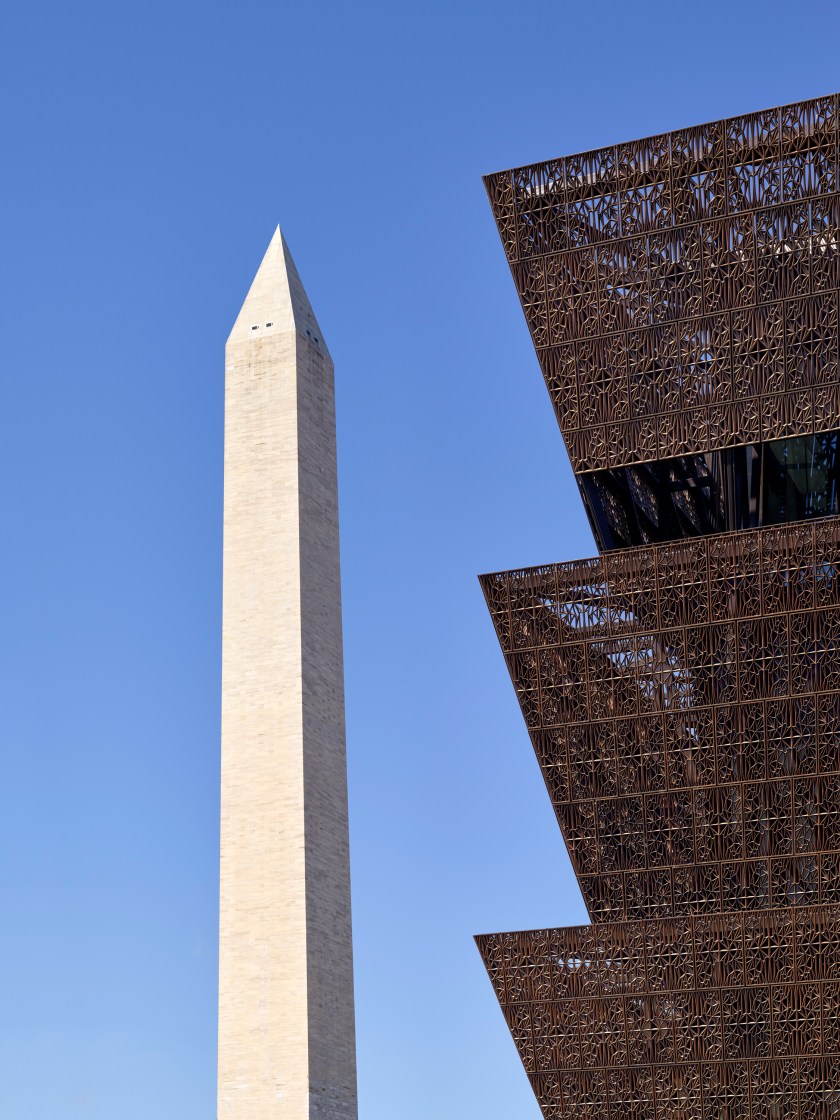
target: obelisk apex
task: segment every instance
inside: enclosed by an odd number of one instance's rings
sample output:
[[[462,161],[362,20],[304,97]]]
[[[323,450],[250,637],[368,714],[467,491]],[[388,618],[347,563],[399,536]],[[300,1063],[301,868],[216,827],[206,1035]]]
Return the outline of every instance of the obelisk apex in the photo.
[[[280,329],[294,330],[311,339],[329,356],[316,318],[279,225],[274,233],[229,337],[228,344],[253,336],[269,323]]]
[[[219,1044],[218,1120],[357,1120],[355,1054],[333,370],[330,354],[279,227],[272,238],[226,346]]]

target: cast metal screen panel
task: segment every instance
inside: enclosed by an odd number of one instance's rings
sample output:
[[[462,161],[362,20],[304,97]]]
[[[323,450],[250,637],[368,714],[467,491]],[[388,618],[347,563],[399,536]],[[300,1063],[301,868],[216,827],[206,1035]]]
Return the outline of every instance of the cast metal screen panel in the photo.
[[[482,582],[517,694],[591,918],[599,921],[840,901],[840,518],[835,518],[605,554],[601,558],[485,577]]]
[[[742,1120],[746,1117],[832,1117],[840,1113],[840,906],[763,913],[636,922],[478,937],[478,944],[526,1071],[547,1118],[601,1118]]]
[[[838,101],[830,96],[487,176],[484,181],[574,471],[582,472],[833,428],[840,406],[838,354],[838,290],[840,286],[840,200],[838,196]]]

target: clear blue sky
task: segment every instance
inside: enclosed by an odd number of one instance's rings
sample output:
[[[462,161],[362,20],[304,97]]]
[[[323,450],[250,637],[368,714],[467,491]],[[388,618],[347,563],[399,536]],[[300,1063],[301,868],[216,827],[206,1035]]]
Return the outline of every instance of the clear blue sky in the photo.
[[[482,571],[585,556],[595,551],[481,185],[481,173],[838,89],[840,8],[825,3],[361,3],[81,3],[7,4],[0,33],[5,168],[2,249],[2,613],[0,823],[0,1116],[5,1120],[206,1120],[215,1117],[215,1073],[223,344],[276,222],[281,222],[337,365],[360,1099],[362,1120],[536,1120],[539,1114],[473,944],[473,933],[577,922],[584,912],[475,578]]]

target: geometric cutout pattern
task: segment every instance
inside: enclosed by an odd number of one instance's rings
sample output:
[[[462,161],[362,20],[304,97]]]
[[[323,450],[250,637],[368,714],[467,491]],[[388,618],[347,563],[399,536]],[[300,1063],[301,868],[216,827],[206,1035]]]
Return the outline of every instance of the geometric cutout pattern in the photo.
[[[838,97],[834,95],[487,176],[485,184],[553,405],[576,473],[827,430],[840,425],[840,194],[838,190]]]
[[[477,937],[477,944],[546,1120],[600,1120],[605,1116],[686,1120],[741,1120],[745,1117],[831,1117],[840,1114],[840,906],[826,906],[719,917],[697,916]]]
[[[531,737],[590,915],[595,921],[745,910],[840,901],[840,517],[608,553],[597,559],[482,577],[487,600]]]

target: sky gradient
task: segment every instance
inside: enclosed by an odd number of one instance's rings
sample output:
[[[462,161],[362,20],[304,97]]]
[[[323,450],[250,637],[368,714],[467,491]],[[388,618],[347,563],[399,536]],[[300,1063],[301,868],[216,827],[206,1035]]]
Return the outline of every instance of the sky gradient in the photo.
[[[539,1114],[473,943],[473,933],[575,923],[585,914],[476,579],[476,573],[592,555],[593,544],[482,187],[482,173],[833,91],[840,86],[840,9],[833,3],[475,4],[95,3],[8,5],[0,27],[6,145],[0,467],[3,518],[0,745],[0,1116],[14,1120],[205,1120],[214,1117],[224,342],[275,226],[280,221],[336,364],[361,1120],[538,1120]]]

